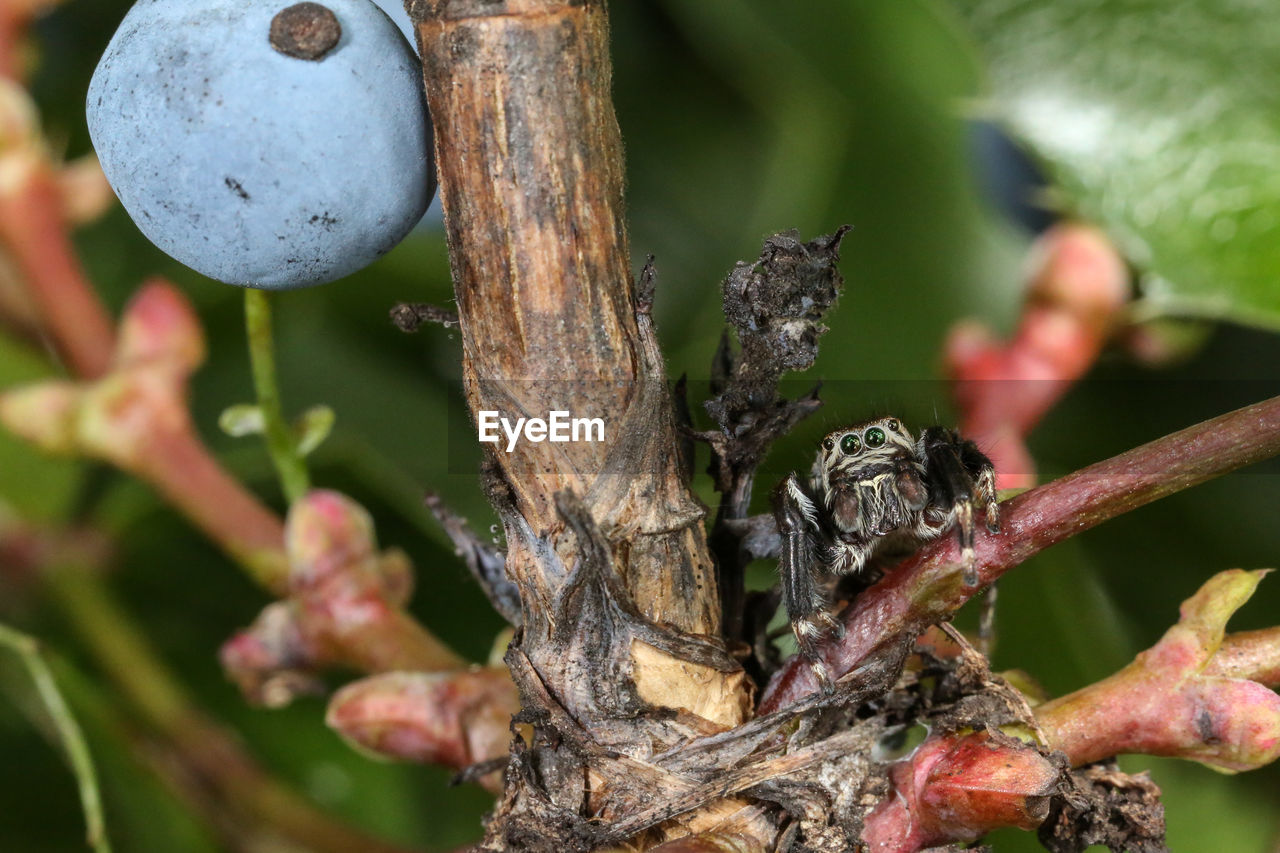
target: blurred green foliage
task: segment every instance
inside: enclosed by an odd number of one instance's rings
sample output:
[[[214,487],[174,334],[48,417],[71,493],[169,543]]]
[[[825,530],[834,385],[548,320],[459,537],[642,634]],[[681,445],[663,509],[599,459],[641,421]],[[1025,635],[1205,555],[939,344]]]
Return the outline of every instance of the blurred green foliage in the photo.
[[[626,146],[633,252],[658,256],[658,322],[672,377],[687,372],[697,393],[720,334],[719,283],[736,260],[755,258],[764,235],[795,226],[807,237],[853,224],[842,250],[847,289],[810,379],[823,378],[826,407],[774,450],[759,478],[762,488],[791,469],[807,467],[814,439],[843,421],[890,409],[917,426],[950,418],[946,388],[936,380],[940,342],[951,322],[970,315],[1007,332],[1020,304],[1020,263],[1031,238],[985,204],[971,161],[965,110],[993,79],[996,104],[1016,96],[1020,64],[987,74],[955,8],[917,0],[818,0],[796,5],[751,0],[653,0],[613,4],[615,96]],[[481,530],[493,521],[473,474],[478,457],[460,395],[457,336],[435,327],[409,337],[390,329],[386,311],[398,299],[450,302],[448,264],[440,229],[429,222],[373,268],[332,286],[285,294],[276,306],[284,401],[291,414],[321,402],[338,413],[333,435],[311,458],[315,483],[347,491],[375,512],[382,542],[405,547],[417,563],[416,614],[465,654],[482,659],[500,624],[420,505],[423,488],[437,489]],[[439,769],[376,763],[353,753],[324,728],[318,700],[279,711],[250,710],[219,671],[215,649],[265,603],[265,597],[147,489],[107,471],[41,461],[7,437],[0,437],[0,496],[38,518],[79,506],[115,535],[120,550],[112,583],[151,640],[208,710],[241,732],[256,756],[331,812],[387,836],[441,851],[476,836],[488,799],[474,788],[449,789]],[[1025,668],[1056,694],[1107,674],[1157,638],[1175,618],[1177,605],[1214,571],[1280,563],[1280,468],[1271,464],[1219,480],[1130,514],[1045,553],[1001,582],[999,666]],[[1051,477],[1280,390],[1280,338],[1223,324],[1193,360],[1155,373],[1112,353],[1053,411],[1031,440],[1044,477]],[[215,427],[220,411],[251,396],[238,291],[190,274],[151,247],[118,209],[77,236],[82,257],[109,304],[117,311],[144,275],[160,272],[179,282],[197,305],[209,336],[210,360],[195,378],[193,407],[203,433],[231,467],[278,507],[279,499],[261,443],[226,439]],[[67,687],[101,767],[112,839],[126,851],[214,850],[216,842],[147,772],[135,733],[120,727],[121,705],[57,616],[32,589],[6,593],[0,616],[49,641],[71,661]],[[1176,762],[1126,759],[1128,768],[1150,767],[1167,794],[1171,847],[1180,851],[1265,851],[1274,843],[1280,806],[1277,768],[1233,778]],[[0,849],[17,853],[84,849],[72,777],[9,702],[0,700]],[[88,149],[81,104],[92,67],[127,5],[123,0],[70,0],[40,22],[34,89],[49,133],[72,157]],[[1279,303],[1268,246],[1255,246],[1256,269],[1214,277],[1225,242],[1207,242],[1194,217],[1160,217],[1156,256],[1159,275],[1234,307],[1219,313],[1254,321]],[[1002,42],[981,30],[1007,61],[1033,50],[1048,75],[1065,58],[1122,53],[1139,65],[1154,35],[1117,45],[1120,34],[1067,27],[1022,28]],[[1215,91],[1275,90],[1275,67],[1238,67],[1212,54],[1193,67]],[[1116,225],[1113,212],[1065,157],[1059,166],[1075,208]],[[0,341],[0,383],[7,385],[51,371],[37,354]],[[1216,29],[1218,2],[1199,0],[1201,36],[1245,49],[1260,29]],[[1235,628],[1275,623],[1280,583],[1266,582]],[[1172,121],[1198,97],[1194,85],[1170,87],[1158,108]],[[998,851],[1038,849],[1030,837],[1009,831],[996,837]],[[1226,156],[1211,133],[1185,142],[1208,156]],[[1105,97],[1114,79],[1080,81],[1081,97]],[[1107,0],[1138,19],[1162,6]],[[1009,17],[1037,4],[975,2],[959,7],[1006,6]],[[1094,65],[1078,58],[1063,74],[1087,77]],[[1185,170],[1171,162],[1160,167],[1175,184]],[[1112,174],[1104,196],[1131,184]],[[1109,117],[1121,129],[1130,114],[1117,107]],[[771,567],[759,566],[753,581],[769,584]],[[1137,168],[1119,157],[1110,168]]]
[[[1152,311],[1204,314],[1270,327],[1280,326],[1280,174],[1275,165],[1280,159],[1280,36],[1275,9],[1267,4],[1224,2],[1159,3],[1148,0],[1056,0],[1050,4],[1011,0],[955,0],[960,19],[980,43],[991,89],[981,108],[1011,125],[1048,163],[1061,186],[1056,204],[1104,227],[1143,272],[1144,295]]]

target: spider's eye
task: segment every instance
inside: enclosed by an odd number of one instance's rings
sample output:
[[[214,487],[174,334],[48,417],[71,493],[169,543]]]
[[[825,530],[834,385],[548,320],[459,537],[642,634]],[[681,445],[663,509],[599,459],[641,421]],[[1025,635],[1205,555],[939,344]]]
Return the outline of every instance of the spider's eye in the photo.
[[[880,447],[885,443],[886,437],[884,431],[878,427],[872,427],[865,432],[865,441],[867,446],[873,448]]]
[[[900,429],[900,422],[895,418],[888,421],[886,425],[889,430],[893,432],[898,432]]]
[[[823,446],[825,450],[830,450],[834,447],[835,441],[833,437],[828,437],[823,440]]]
[[[857,453],[861,447],[861,442],[859,438],[856,434],[851,433],[845,435],[841,440],[841,448],[844,453],[849,454]]]

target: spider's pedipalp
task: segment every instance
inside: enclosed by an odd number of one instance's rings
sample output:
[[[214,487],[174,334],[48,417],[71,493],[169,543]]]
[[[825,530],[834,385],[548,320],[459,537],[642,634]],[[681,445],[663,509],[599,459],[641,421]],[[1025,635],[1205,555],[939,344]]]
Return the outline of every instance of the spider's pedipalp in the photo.
[[[794,474],[785,481],[787,492],[791,502],[798,508],[804,520],[814,529],[818,529],[817,508],[802,487]]]

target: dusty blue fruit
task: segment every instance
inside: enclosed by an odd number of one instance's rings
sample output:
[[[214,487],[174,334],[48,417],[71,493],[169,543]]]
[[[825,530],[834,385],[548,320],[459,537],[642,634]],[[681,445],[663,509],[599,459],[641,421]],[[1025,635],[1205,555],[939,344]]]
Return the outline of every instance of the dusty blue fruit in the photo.
[[[373,0],[388,16],[397,26],[412,45],[414,41],[413,25],[401,0]]]
[[[398,243],[420,219],[435,192],[430,133],[417,57],[394,24],[370,0],[328,0],[291,6],[290,0],[141,0],[127,14],[94,73],[87,101],[88,128],[108,179],[135,223],[161,250],[203,274],[228,283],[276,290],[331,282],[370,263]]]

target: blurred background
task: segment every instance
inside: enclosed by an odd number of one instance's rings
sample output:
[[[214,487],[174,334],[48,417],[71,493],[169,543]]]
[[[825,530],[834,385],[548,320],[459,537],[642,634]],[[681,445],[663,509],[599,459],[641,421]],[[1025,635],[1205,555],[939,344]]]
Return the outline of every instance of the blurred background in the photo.
[[[671,377],[687,374],[697,404],[721,330],[720,281],[737,260],[754,260],[766,235],[794,227],[807,239],[852,224],[840,254],[847,284],[816,366],[791,391],[822,378],[825,407],[776,447],[759,476],[760,493],[790,470],[807,469],[817,437],[847,421],[890,410],[916,427],[954,418],[939,370],[941,342],[953,322],[971,316],[1007,335],[1019,312],[1025,255],[1037,230],[1061,215],[1102,224],[1134,264],[1141,295],[1132,316],[1168,344],[1157,366],[1118,341],[1034,432],[1029,443],[1044,480],[1280,391],[1280,239],[1279,12],[1227,0],[1063,2],[825,0],[785,5],[756,0],[635,0],[612,4],[616,104],[626,149],[633,265],[654,253],[659,273],[656,314]],[[388,325],[387,311],[397,300],[451,302],[448,262],[436,207],[407,241],[369,269],[330,286],[283,294],[275,305],[281,377],[287,411],[325,402],[338,413],[334,434],[311,459],[315,483],[347,492],[375,513],[381,543],[406,548],[418,569],[413,611],[457,650],[482,661],[501,625],[420,503],[423,489],[436,489],[481,531],[495,521],[477,487],[478,453],[460,394],[458,336],[438,326],[405,336]],[[444,770],[376,761],[353,752],[323,725],[323,699],[304,699],[283,710],[250,709],[221,672],[215,651],[266,604],[266,596],[144,486],[102,468],[42,459],[8,435],[0,435],[0,497],[26,519],[59,519],[74,508],[111,533],[120,550],[110,582],[141,630],[208,712],[235,729],[264,764],[333,814],[385,837],[431,851],[477,839],[490,798],[476,787],[449,788]],[[1280,467],[1273,463],[1228,476],[1124,516],[1042,554],[1001,581],[996,668],[1024,668],[1056,695],[1112,673],[1173,624],[1179,603],[1217,570],[1280,564]],[[0,585],[0,618],[44,640],[65,662],[66,687],[101,771],[109,829],[119,851],[215,851],[218,838],[147,770],[144,738],[120,720],[120,701],[35,583]],[[239,291],[190,273],[149,245],[118,207],[76,236],[89,275],[116,312],[146,275],[160,273],[179,283],[196,305],[208,335],[210,358],[194,379],[192,406],[204,436],[225,462],[277,508],[281,500],[261,442],[226,438],[215,426],[222,409],[251,398]],[[31,697],[24,673],[7,659],[0,666],[0,850],[20,852],[85,850],[75,782],[54,747],[20,710]],[[1280,837],[1280,767],[1231,778],[1189,763],[1127,757],[1125,770],[1148,768],[1164,792],[1172,850],[1274,851]],[[48,135],[71,158],[89,151],[82,104],[92,68],[129,4],[118,0],[68,0],[39,20],[30,82]],[[0,337],[0,388],[60,372],[43,351]],[[1280,582],[1269,579],[1232,625],[1239,630],[1275,624]],[[1039,850],[1033,838],[1009,831],[993,838],[996,851]],[[771,584],[771,566],[758,565],[752,583]],[[701,476],[698,493],[712,506],[716,497]]]

